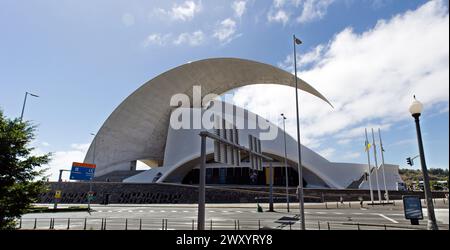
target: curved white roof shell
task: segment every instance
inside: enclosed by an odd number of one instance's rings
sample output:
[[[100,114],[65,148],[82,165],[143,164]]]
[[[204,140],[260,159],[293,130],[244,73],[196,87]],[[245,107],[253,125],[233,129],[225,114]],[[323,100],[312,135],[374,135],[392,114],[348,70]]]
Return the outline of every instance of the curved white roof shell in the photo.
[[[295,86],[295,77],[290,73],[270,65],[248,60],[232,58],[213,58],[189,63],[170,70],[156,77],[143,85],[123,101],[112,113],[99,130],[85,157],[85,162],[93,162],[97,164],[96,177],[118,170],[124,170],[129,162],[142,159],[160,162],[164,161],[164,153],[170,116],[172,109],[169,104],[173,95],[183,93],[192,98],[192,90],[194,85],[202,85],[202,97],[211,93],[219,95],[236,88],[253,84],[277,84],[291,86]],[[298,79],[298,88],[323,100],[331,105],[325,97],[303,80]]]

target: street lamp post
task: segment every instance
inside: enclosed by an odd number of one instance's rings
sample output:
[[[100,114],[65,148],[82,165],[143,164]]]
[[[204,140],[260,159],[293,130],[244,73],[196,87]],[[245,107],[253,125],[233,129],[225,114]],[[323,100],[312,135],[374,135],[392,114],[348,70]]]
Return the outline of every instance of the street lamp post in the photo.
[[[20,118],[20,121],[24,120],[23,119],[24,112],[27,100],[27,96],[30,95],[37,98],[38,97],[40,96],[27,92],[26,92],[23,105]]]
[[[285,163],[286,187],[286,196],[287,206],[287,210],[288,214],[290,212],[290,208],[289,203],[290,203],[289,198],[289,182],[288,173],[287,154],[286,136],[285,121],[287,118],[283,115],[285,114],[281,114],[283,121],[284,140],[284,148],[285,160],[284,158]]]
[[[428,218],[428,222],[427,226],[428,230],[438,230],[438,228],[434,211],[434,206],[432,198],[432,194],[430,188],[428,172],[426,164],[424,151],[422,138],[419,118],[421,114],[423,108],[423,104],[418,101],[414,95],[414,100],[409,109],[410,113],[411,113],[415,120],[416,128],[420,158],[423,177],[425,197],[427,206]]]
[[[293,36],[294,48],[294,56],[295,78],[295,87],[296,105],[296,109],[297,131],[297,135],[298,157],[298,177],[299,181],[298,190],[299,206],[300,214],[301,230],[305,230],[306,228],[305,224],[304,211],[304,207],[303,184],[302,164],[301,153],[301,148],[300,133],[299,114],[299,110],[298,89],[297,66],[296,50],[296,46],[302,44],[301,40],[295,37],[295,35]]]
[[[92,193],[92,181],[94,177],[93,175],[92,178],[90,180],[89,185],[88,202],[88,211],[92,210],[91,209],[91,205]],[[96,148],[96,134],[92,133],[89,134],[93,136],[94,136],[94,142],[93,140],[94,145],[93,152],[93,160],[92,164],[95,164],[96,158],[95,152]]]

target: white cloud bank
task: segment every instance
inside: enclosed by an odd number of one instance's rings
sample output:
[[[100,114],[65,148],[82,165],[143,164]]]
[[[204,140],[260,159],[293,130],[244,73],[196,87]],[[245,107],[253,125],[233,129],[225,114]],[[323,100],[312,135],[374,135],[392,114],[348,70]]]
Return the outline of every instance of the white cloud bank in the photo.
[[[171,20],[182,21],[188,21],[193,19],[197,13],[199,13],[202,9],[202,5],[200,1],[196,2],[192,1],[186,1],[181,4],[174,4],[170,10],[166,10],[161,8],[156,9],[156,13],[161,15],[163,17],[167,17],[171,19]]]
[[[51,160],[49,164],[43,167],[48,169],[45,174],[49,176],[50,181],[57,181],[58,179],[60,169],[70,170],[73,162],[83,162],[85,156],[90,145],[89,142],[85,144],[71,144],[70,149],[66,151],[59,151],[52,153]],[[34,153],[36,155],[41,155],[46,154],[42,150],[36,149]],[[63,179],[68,180],[68,174],[66,171],[63,176]]]
[[[449,17],[447,8],[443,1],[429,1],[417,9],[393,17],[389,20],[381,20],[371,29],[361,34],[357,34],[350,28],[341,31],[327,44],[321,44],[306,54],[299,55],[300,66],[309,66],[299,73],[299,77],[305,80],[326,96],[335,105],[334,110],[317,98],[301,92],[300,103],[302,134],[302,143],[314,147],[320,146],[320,141],[329,140],[331,136],[342,141],[363,135],[365,126],[388,129],[397,122],[410,118],[408,108],[414,94],[424,103],[427,110],[435,104],[449,103]],[[259,87],[250,86],[236,90],[234,98],[234,102],[274,121],[281,113],[285,113],[289,119],[287,123],[287,131],[295,137],[295,93],[290,87],[274,86]],[[279,65],[291,71],[292,56],[287,56],[286,60]]]
[[[284,25],[290,20],[291,15],[298,16],[294,19],[300,23],[306,23],[322,19],[326,15],[328,8],[335,0],[273,0],[272,6],[268,13],[267,18],[269,22],[276,22],[281,23]]]

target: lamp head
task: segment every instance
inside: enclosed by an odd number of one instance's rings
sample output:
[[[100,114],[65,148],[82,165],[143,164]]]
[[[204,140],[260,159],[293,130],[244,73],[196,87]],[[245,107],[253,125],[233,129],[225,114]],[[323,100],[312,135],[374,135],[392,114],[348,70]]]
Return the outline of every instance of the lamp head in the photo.
[[[414,116],[420,116],[423,110],[423,104],[419,101],[416,98],[414,94],[414,100],[410,106],[409,108],[409,112]]]

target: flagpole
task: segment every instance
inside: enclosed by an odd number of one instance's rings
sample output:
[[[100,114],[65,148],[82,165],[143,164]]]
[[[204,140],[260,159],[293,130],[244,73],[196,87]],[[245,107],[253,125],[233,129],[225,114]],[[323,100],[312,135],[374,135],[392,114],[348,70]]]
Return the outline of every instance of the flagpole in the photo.
[[[372,130],[373,147],[374,152],[375,168],[375,173],[377,188],[378,194],[378,198],[380,204],[382,202],[381,191],[379,183],[378,172],[378,166],[377,159],[376,144],[375,142],[374,131],[372,127],[371,132]]]
[[[384,149],[382,141],[381,132],[380,128],[378,128],[379,139],[380,143],[380,148],[382,160],[382,164],[383,168],[382,167],[382,172],[384,183],[384,185],[386,197],[387,202],[389,203],[389,193],[387,188],[385,172],[385,166],[384,153]]]
[[[371,171],[370,154],[370,149],[367,132],[367,129],[365,129],[365,135],[366,139],[365,144],[365,149],[367,153],[368,163],[368,167],[369,173],[368,171],[369,186],[371,199],[372,205],[374,202],[374,198],[372,186],[371,177]]]

